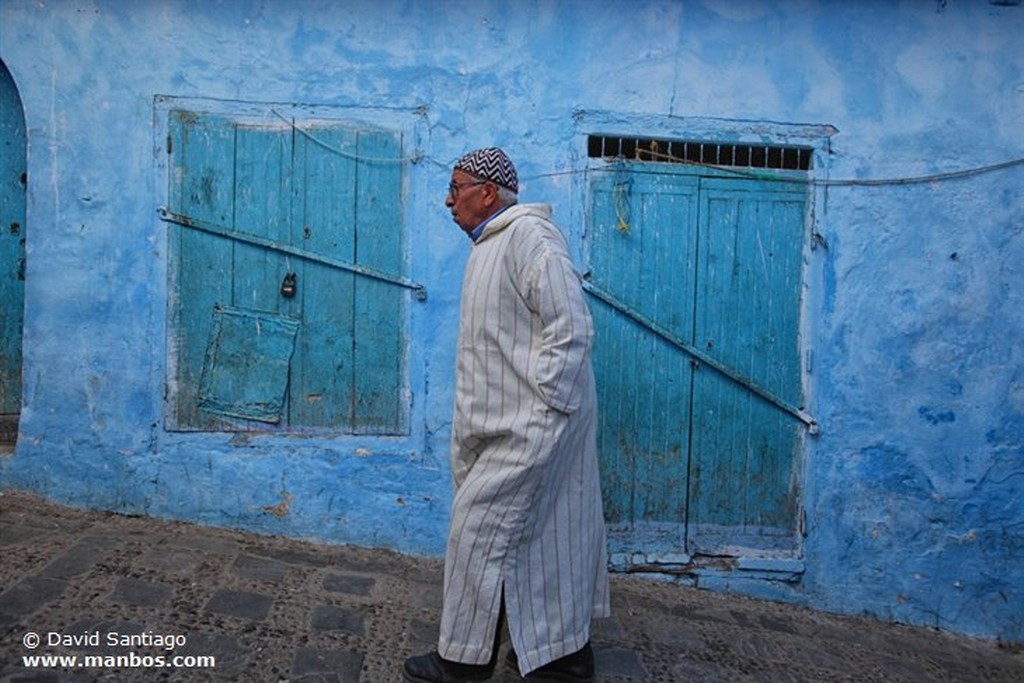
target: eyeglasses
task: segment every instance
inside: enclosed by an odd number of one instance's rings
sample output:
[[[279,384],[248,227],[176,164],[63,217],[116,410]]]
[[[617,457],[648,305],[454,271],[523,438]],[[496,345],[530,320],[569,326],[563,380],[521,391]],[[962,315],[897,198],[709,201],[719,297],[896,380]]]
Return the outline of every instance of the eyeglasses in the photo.
[[[448,194],[454,199],[458,197],[459,193],[462,188],[486,184],[491,181],[483,180],[479,180],[477,181],[469,181],[461,183],[450,182],[448,188]]]

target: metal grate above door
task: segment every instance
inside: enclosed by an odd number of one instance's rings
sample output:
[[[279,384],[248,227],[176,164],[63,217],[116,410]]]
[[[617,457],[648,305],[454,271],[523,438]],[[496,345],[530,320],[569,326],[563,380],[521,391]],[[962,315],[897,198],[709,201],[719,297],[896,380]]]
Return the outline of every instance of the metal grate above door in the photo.
[[[592,135],[588,139],[588,154],[590,158],[618,159],[653,162],[712,165],[716,166],[807,171],[811,168],[812,149],[808,147],[771,145],[738,144],[703,141]]]

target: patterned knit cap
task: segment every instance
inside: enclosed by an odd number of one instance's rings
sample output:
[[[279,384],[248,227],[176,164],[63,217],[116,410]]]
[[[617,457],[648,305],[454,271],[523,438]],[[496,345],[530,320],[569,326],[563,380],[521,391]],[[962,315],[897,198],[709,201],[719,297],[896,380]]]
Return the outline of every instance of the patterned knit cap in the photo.
[[[492,181],[509,189],[513,192],[518,193],[518,179],[515,167],[509,158],[500,148],[490,147],[475,150],[466,154],[457,161],[454,168],[474,175],[482,179]]]

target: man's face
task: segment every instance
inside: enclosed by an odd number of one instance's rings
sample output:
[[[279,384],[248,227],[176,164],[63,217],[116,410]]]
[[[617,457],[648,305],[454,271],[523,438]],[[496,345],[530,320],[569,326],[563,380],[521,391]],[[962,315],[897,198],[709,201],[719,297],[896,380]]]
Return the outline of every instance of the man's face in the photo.
[[[494,213],[497,200],[497,190],[494,184],[457,169],[452,173],[449,191],[444,204],[450,209],[453,220],[467,234],[471,232],[486,219]]]

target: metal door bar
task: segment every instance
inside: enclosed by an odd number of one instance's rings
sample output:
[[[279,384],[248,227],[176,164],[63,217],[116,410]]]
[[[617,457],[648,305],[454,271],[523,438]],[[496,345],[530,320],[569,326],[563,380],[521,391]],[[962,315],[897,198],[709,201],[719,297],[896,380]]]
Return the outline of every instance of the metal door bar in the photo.
[[[817,421],[810,415],[764,388],[753,381],[704,353],[700,350],[617,299],[612,295],[596,287],[585,279],[583,283],[584,290],[613,309],[691,356],[698,361],[709,366],[724,376],[751,391],[779,408],[795,417],[806,425],[810,434],[815,435],[819,430]]]
[[[362,266],[352,264],[302,249],[283,244],[245,232],[236,230],[176,213],[162,207],[158,211],[160,218],[165,221],[229,239],[287,254],[349,272],[413,290],[416,300],[422,302],[427,299],[427,293],[424,285],[399,276],[390,275]]]

